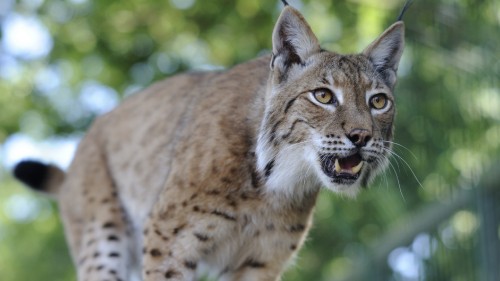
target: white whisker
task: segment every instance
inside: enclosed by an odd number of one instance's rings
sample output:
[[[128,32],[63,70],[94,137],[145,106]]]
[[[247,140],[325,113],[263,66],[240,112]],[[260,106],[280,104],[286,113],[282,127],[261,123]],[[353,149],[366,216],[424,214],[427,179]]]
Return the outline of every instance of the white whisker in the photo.
[[[406,201],[403,193],[402,190],[398,175],[397,174],[397,173],[393,165],[391,164],[393,163],[388,162],[392,170],[393,170],[396,177],[400,193],[402,197],[404,203],[405,202],[406,204]]]
[[[388,161],[390,161],[390,160],[394,155],[396,153],[391,150],[383,147],[382,148],[383,150],[389,153],[389,156]],[[401,169],[398,161],[397,160],[399,159],[394,158],[395,160],[396,165],[399,172],[401,172]]]
[[[388,152],[392,155],[400,159],[408,168],[411,172],[413,176],[421,188],[425,188],[423,186],[417,177],[410,165],[399,155],[397,153],[386,148],[381,148]]]
[[[418,159],[414,153],[409,149],[406,147],[398,143],[391,141],[381,141],[385,143],[389,143],[395,145],[404,149],[408,151],[412,156],[415,160],[419,160]]]
[[[388,180],[387,171],[385,168],[383,171],[382,169],[382,173],[386,184],[386,190],[390,189],[389,188]],[[375,159],[375,161],[379,166],[383,166],[383,161],[384,161],[383,159],[379,159],[377,156]]]

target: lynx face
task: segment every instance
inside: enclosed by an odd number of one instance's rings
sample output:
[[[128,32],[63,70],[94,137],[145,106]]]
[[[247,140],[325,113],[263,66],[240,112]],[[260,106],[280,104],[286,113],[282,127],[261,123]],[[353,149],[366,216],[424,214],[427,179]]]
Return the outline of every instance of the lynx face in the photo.
[[[263,121],[257,149],[259,168],[263,170],[267,177],[269,188],[283,191],[290,196],[296,193],[302,193],[282,186],[296,186],[300,189],[312,189],[319,185],[349,196],[355,196],[362,185],[366,186],[373,177],[387,165],[387,158],[391,148],[394,115],[395,111],[393,91],[396,80],[396,71],[403,47],[403,26],[401,22],[395,24],[386,31],[361,54],[353,55],[342,55],[322,50],[319,46],[316,38],[307,24],[299,14],[288,13],[280,18],[273,34],[273,59],[271,64],[272,78],[269,84],[266,106],[266,115]]]
[[[344,56],[327,53],[320,53],[313,59],[322,63],[311,62],[310,70],[300,81],[306,80],[307,84],[302,88],[294,87],[282,94],[287,96],[285,103],[289,114],[284,122],[283,130],[278,130],[277,134],[291,145],[298,143],[303,146],[305,159],[316,173],[323,185],[332,190],[354,195],[360,185],[366,185],[369,179],[375,174],[374,172],[383,166],[390,147],[388,141],[392,141],[392,124],[394,113],[394,102],[390,88],[378,77],[374,68],[366,57],[360,56]]]

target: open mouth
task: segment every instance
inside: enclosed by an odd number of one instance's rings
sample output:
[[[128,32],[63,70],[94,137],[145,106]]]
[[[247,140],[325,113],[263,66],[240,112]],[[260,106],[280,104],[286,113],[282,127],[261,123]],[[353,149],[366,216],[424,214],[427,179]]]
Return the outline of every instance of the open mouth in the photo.
[[[324,155],[320,156],[321,162],[321,166],[323,171],[327,176],[331,178],[334,183],[343,184],[352,184],[359,178],[364,162],[359,152],[354,154],[343,158],[333,155]]]

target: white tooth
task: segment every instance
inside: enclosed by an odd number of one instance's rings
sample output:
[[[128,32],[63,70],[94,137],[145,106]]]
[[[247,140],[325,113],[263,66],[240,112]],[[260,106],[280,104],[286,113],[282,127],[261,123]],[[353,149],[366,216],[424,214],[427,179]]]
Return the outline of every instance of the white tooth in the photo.
[[[354,173],[352,174],[357,174],[361,169],[363,165],[364,162],[362,160],[360,163],[351,169],[351,171]]]
[[[338,173],[342,172],[341,171],[341,169],[338,158],[336,158],[335,161],[335,171]]]

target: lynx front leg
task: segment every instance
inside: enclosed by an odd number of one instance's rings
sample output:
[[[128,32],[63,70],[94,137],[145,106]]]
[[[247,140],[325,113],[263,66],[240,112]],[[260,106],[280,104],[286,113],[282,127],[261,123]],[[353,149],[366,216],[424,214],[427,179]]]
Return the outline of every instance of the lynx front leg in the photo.
[[[283,251],[275,246],[281,243],[279,241],[278,244],[269,245],[269,254],[256,258],[257,255],[252,255],[244,260],[245,261],[232,270],[230,270],[221,276],[222,277],[221,281],[275,281],[279,280],[285,266],[285,264],[291,256],[290,251]]]
[[[201,256],[201,249],[204,244],[211,244],[208,234],[202,234],[195,231],[193,226],[185,221],[178,221],[174,223],[167,223],[164,225],[158,225],[163,222],[155,222],[151,221],[148,225],[144,232],[143,265],[143,279],[149,281],[157,280],[188,281],[195,280],[195,275]]]
[[[173,243],[179,242],[175,241],[160,246],[152,241],[147,243],[144,249],[143,270],[143,279],[146,281],[172,280],[170,281],[194,281],[200,256],[196,249],[192,248],[188,245],[185,247],[175,247]]]
[[[220,281],[275,281],[280,280],[281,275],[296,253],[302,244],[309,225],[311,224],[300,220],[293,220],[286,223],[272,223],[268,222],[265,227],[256,232],[253,240],[247,238],[242,249],[241,254],[244,258],[241,262],[235,264],[226,271],[221,277]]]
[[[281,270],[275,270],[258,266],[254,268],[253,266],[245,266],[248,267],[240,271],[240,272],[226,278],[224,281],[275,281],[280,280],[280,276]]]
[[[149,281],[167,280],[176,281],[190,281],[195,280],[197,272],[202,262],[210,259],[226,245],[230,242],[230,236],[237,228],[237,219],[236,215],[227,210],[201,206],[185,202],[171,203],[161,210],[154,211],[144,231],[143,266],[143,279]]]

